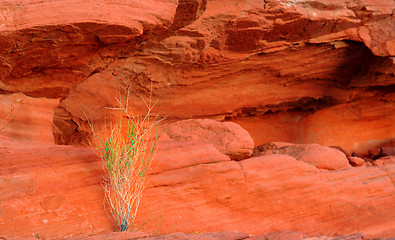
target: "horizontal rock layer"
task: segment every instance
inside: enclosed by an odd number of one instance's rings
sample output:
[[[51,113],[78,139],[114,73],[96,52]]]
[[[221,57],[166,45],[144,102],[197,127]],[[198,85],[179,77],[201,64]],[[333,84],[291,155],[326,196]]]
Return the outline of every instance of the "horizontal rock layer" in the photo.
[[[320,170],[314,166],[286,155],[270,155],[251,158],[239,161],[232,161],[216,150],[195,143],[197,151],[188,151],[195,145],[187,142],[161,142],[165,147],[154,162],[154,173],[149,177],[137,218],[136,226],[141,226],[143,231],[163,234],[177,232],[188,232],[239,231],[255,235],[266,234],[282,230],[295,231],[312,236],[325,236],[347,235],[359,232],[372,237],[386,237],[395,235],[395,229],[393,225],[394,213],[394,189],[395,164],[366,167],[366,166],[336,171]],[[100,183],[103,179],[101,161],[91,149],[66,146],[25,144],[2,137],[0,151],[0,231],[4,237],[31,237],[33,233],[45,238],[56,238],[69,237],[84,234],[99,234],[113,231],[117,226],[107,215],[103,205],[104,194]],[[181,145],[188,154],[182,157],[186,160],[181,162],[179,153]],[[217,156],[217,158],[204,160],[203,156]]]
[[[170,121],[181,119],[209,117],[214,119],[236,121],[250,132],[257,145],[273,141],[323,144],[340,146],[348,152],[365,153],[367,148],[379,146],[394,137],[394,76],[395,70],[394,15],[395,3],[390,0],[377,2],[372,0],[334,1],[285,1],[281,0],[259,1],[187,0],[117,1],[86,1],[82,3],[73,0],[61,1],[22,1],[11,0],[1,3],[0,31],[0,94],[22,93],[31,97],[61,99],[52,119],[54,140],[57,144],[87,145],[90,132],[84,112],[100,127],[106,117],[111,119],[111,111],[104,108],[114,106],[121,92],[131,89],[131,101],[136,112],[144,112],[144,103],[140,100],[151,93],[154,100],[158,100],[157,110]],[[28,127],[10,124],[9,128],[29,132]],[[0,115],[1,121],[9,121],[9,115]],[[6,107],[0,111],[12,111]]]
[[[238,232],[232,232],[229,231],[225,232],[201,233],[198,232],[186,234],[184,233],[177,233],[160,236],[150,237],[142,237],[146,234],[139,232],[135,233],[121,232],[117,233],[105,234],[93,236],[86,236],[71,238],[69,239],[75,240],[86,239],[93,240],[97,239],[104,240],[108,239],[109,240],[124,240],[134,238],[132,239],[151,240],[172,240],[170,239],[179,240],[246,240],[312,240],[369,240],[370,238],[365,235],[359,234],[354,234],[345,236],[331,237],[322,236],[318,237],[308,237],[305,235],[300,233],[288,231],[282,231],[263,235],[253,236],[244,233]],[[376,240],[386,240],[382,238]]]

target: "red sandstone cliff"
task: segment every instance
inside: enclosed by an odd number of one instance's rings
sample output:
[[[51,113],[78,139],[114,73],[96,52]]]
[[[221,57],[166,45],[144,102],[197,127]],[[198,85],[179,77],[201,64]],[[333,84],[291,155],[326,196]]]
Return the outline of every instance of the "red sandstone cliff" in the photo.
[[[90,133],[86,115],[99,127],[114,114],[106,108],[115,106],[118,93],[131,88],[131,101],[136,114],[145,110],[142,98],[147,99],[151,91],[160,115],[168,118],[167,139],[163,140],[168,155],[159,159],[157,172],[153,176],[141,207],[140,223],[162,221],[165,231],[243,231],[249,234],[265,234],[281,230],[290,230],[312,235],[345,235],[361,232],[376,237],[395,237],[394,160],[390,156],[378,163],[360,163],[361,167],[351,167],[339,153],[309,144],[301,150],[299,145],[280,151],[281,156],[266,153],[250,159],[253,147],[269,142],[314,143],[326,146],[338,146],[346,153],[374,159],[384,155],[385,145],[391,149],[395,135],[395,4],[393,0],[149,0],[142,1],[70,0],[2,0],[0,4],[0,128],[7,126],[0,133],[0,236],[28,236],[39,231],[48,237],[62,237],[87,233],[93,234],[111,231],[114,223],[109,222],[102,207],[100,162],[89,148],[76,148],[88,145]],[[238,123],[246,131],[215,123],[207,130],[205,123],[197,121],[197,130],[189,136],[185,131],[193,127],[177,120],[202,118]]]

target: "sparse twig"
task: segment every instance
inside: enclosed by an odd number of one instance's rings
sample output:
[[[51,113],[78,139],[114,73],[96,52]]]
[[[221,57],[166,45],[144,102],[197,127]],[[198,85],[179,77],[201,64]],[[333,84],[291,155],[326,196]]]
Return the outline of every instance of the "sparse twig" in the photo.
[[[132,230],[136,218],[137,212],[145,185],[145,180],[151,169],[151,164],[156,152],[157,143],[158,137],[157,126],[160,121],[154,111],[155,104],[151,105],[151,99],[148,103],[144,101],[147,107],[147,111],[145,115],[136,117],[130,109],[129,102],[129,92],[124,99],[117,99],[119,107],[115,108],[106,108],[120,112],[115,123],[110,122],[109,132],[105,131],[103,135],[98,134],[93,127],[93,123],[88,120],[92,130],[98,153],[102,160],[105,173],[105,179],[102,184],[105,194],[106,200],[110,208],[111,213],[121,231]]]

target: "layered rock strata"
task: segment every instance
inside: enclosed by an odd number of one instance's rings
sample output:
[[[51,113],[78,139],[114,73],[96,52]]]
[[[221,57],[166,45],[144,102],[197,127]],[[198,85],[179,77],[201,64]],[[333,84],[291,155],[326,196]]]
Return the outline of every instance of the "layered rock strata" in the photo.
[[[260,235],[283,230],[300,232],[309,236],[332,236],[347,235],[359,232],[372,237],[386,237],[395,235],[394,220],[394,187],[395,165],[390,162],[376,166],[366,165],[352,168],[349,164],[346,168],[338,170],[327,170],[320,168],[332,160],[335,164],[342,152],[335,149],[338,153],[319,156],[310,155],[312,149],[317,149],[317,144],[303,148],[297,145],[287,144],[288,148],[295,146],[291,152],[286,151],[281,154],[271,154],[234,161],[214,147],[210,142],[195,142],[168,140],[160,143],[160,152],[153,164],[153,171],[147,180],[147,187],[140,205],[136,226],[141,226],[144,231],[156,234],[163,234],[175,232],[190,232],[239,231],[254,235]],[[70,146],[58,146],[50,144],[29,144],[2,137],[0,151],[1,160],[0,165],[0,232],[4,233],[3,237],[28,237],[36,234],[45,238],[62,238],[85,234],[93,235],[113,231],[117,226],[108,216],[103,205],[104,194],[101,184],[103,172],[101,161],[90,148],[78,148]],[[311,162],[307,156],[316,161]]]
[[[365,154],[368,149],[381,146],[394,138],[394,65],[395,46],[394,37],[394,15],[395,3],[391,0],[378,1],[368,0],[339,1],[241,0],[237,1],[209,0],[177,1],[173,0],[127,1],[58,1],[22,1],[11,0],[1,3],[0,31],[0,94],[22,94],[35,98],[45,98],[61,100],[52,119],[54,140],[58,144],[87,145],[90,134],[86,114],[101,127],[105,118],[112,119],[112,112],[107,109],[116,105],[116,98],[130,88],[130,99],[137,113],[144,112],[145,105],[141,99],[150,96],[157,102],[157,110],[170,121],[181,119],[206,117],[237,122],[250,132],[257,145],[273,141],[322,144],[342,147],[348,153]],[[0,107],[2,112],[1,121],[7,123],[11,109],[6,105]],[[28,132],[29,127],[16,124],[8,127]],[[16,115],[15,122],[27,122]],[[49,102],[48,109],[53,109]]]

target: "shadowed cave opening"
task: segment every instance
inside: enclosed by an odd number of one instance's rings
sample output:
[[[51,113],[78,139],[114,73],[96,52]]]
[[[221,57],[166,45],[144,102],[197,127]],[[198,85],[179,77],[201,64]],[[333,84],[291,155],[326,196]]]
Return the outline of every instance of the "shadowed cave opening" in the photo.
[[[259,86],[263,92],[271,90],[263,85],[268,81],[274,81],[274,87],[280,87],[285,91],[299,91],[311,87],[319,90],[317,94],[295,97],[275,104],[271,103],[266,104],[258,103],[254,106],[234,108],[229,112],[218,108],[216,113],[209,115],[204,111],[192,118],[213,118],[222,121],[232,121],[239,124],[249,132],[255,141],[256,146],[269,142],[317,143],[325,145],[332,145],[344,148],[349,152],[359,150],[350,146],[353,139],[359,139],[354,136],[356,129],[350,131],[350,141],[336,143],[337,139],[345,138],[341,133],[330,134],[330,140],[311,137],[312,133],[309,124],[316,125],[323,124],[323,131],[327,131],[336,126],[333,124],[348,125],[347,120],[339,120],[340,122],[324,123],[328,120],[315,117],[317,112],[324,112],[328,109],[344,108],[344,114],[348,114],[348,104],[361,105],[357,102],[367,98],[374,98],[380,102],[384,101],[386,94],[392,94],[391,86],[376,86],[374,78],[362,87],[357,86],[358,79],[367,76],[385,75],[385,72],[380,72],[380,66],[385,62],[384,58],[374,56],[368,48],[361,43],[352,41],[344,41],[325,44],[308,44],[304,47],[268,54],[258,54],[254,61],[266,61],[267,67],[270,71],[254,81],[265,83]],[[66,105],[61,103],[54,114],[53,128],[54,139],[57,144],[87,146],[90,135],[86,119],[76,116],[75,112],[69,110]],[[166,97],[175,101],[183,94],[198,95],[207,87],[203,85],[179,85],[172,88],[162,84],[155,88],[157,99],[159,103],[166,101]],[[162,79],[153,79],[150,72],[144,73],[144,82],[133,76],[143,76],[129,70],[119,74],[107,91],[104,88],[102,92],[111,91],[125,84],[131,84],[137,88],[136,93],[145,93],[145,85],[151,82],[160,83]],[[271,66],[270,61],[264,60],[287,55],[292,60],[293,54],[303,56],[307,54],[303,51],[308,51],[312,59],[306,68],[307,74],[297,72],[302,67],[293,62],[296,68],[284,73],[281,66]],[[191,118],[188,112],[189,107],[185,108],[190,102],[176,104],[184,110],[183,116],[172,116],[172,108],[159,105],[158,109],[165,115],[169,114],[167,121],[172,122],[178,119]],[[219,81],[214,81],[207,85],[219,92],[227,88],[227,84],[232,85],[234,80],[223,79]],[[110,102],[98,99],[109,98],[104,94],[92,92],[87,87],[88,94],[93,97],[89,102],[99,100],[96,106],[104,106]],[[318,56],[314,53],[315,49],[328,53],[328,57]],[[246,85],[240,85],[240,92],[247,91],[250,86]],[[210,74],[211,68],[200,68]],[[96,73],[94,77],[101,79],[101,73]],[[201,104],[210,104],[203,99]],[[70,95],[82,93],[72,91]],[[73,99],[64,98],[68,103]],[[248,98],[248,91],[243,97]],[[101,113],[102,118],[107,114]],[[287,64],[285,61],[279,64]],[[82,96],[75,99],[82,99]],[[106,79],[105,74],[102,79]]]

